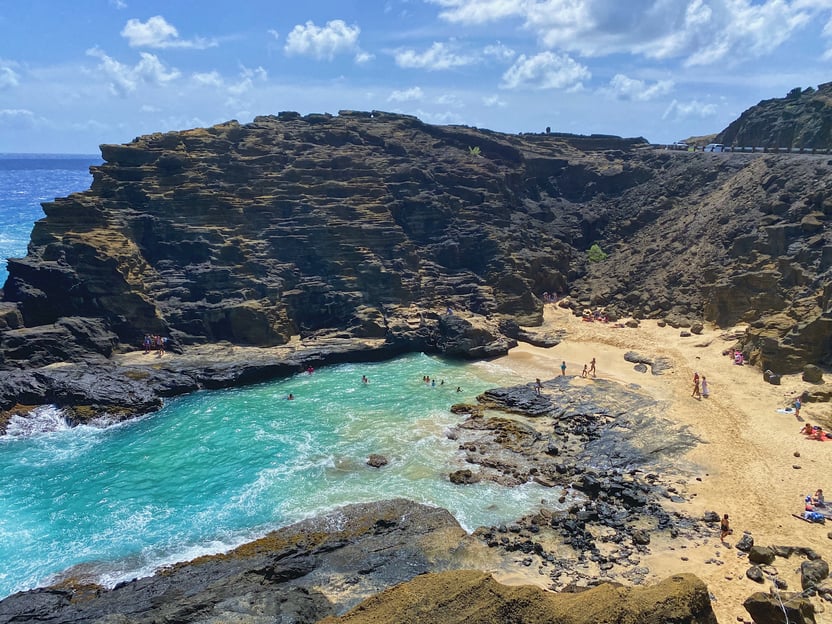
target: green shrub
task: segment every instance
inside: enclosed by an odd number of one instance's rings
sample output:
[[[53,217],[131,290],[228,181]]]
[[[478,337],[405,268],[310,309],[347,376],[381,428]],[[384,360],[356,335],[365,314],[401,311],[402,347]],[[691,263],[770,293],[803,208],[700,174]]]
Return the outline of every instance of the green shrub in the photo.
[[[481,155],[481,151],[479,146],[474,146],[476,147],[469,147],[469,153],[473,156],[479,156]]]
[[[588,258],[590,262],[599,262],[604,260],[607,258],[607,254],[603,251],[597,243],[591,246],[588,251]]]

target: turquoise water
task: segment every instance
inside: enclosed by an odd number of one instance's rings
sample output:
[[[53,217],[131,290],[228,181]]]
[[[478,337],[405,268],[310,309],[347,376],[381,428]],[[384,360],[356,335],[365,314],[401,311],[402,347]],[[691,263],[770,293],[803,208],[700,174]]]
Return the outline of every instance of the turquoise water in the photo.
[[[89,427],[67,428],[53,410],[46,410],[34,421],[15,420],[0,445],[0,595],[34,587],[73,565],[83,564],[84,573],[107,585],[148,574],[161,565],[227,549],[275,528],[347,503],[403,497],[448,508],[467,530],[512,519],[538,508],[541,500],[556,498],[552,490],[533,484],[511,489],[491,485],[455,486],[446,479],[449,472],[467,466],[445,431],[462,418],[448,411],[453,402],[470,402],[486,388],[525,381],[490,363],[463,364],[415,353],[389,362],[332,366],[277,382],[224,391],[202,392],[169,401],[163,410],[141,419],[106,428]],[[384,454],[391,462],[380,470],[365,466],[370,453]],[[446,382],[435,387],[421,381],[424,374]],[[367,375],[371,383],[361,384],[361,375]],[[296,400],[285,400],[290,391]]]
[[[88,189],[92,181],[88,166],[101,162],[96,156],[31,155],[0,154],[0,289],[7,279],[6,258],[25,256],[33,223],[44,216],[40,203]]]

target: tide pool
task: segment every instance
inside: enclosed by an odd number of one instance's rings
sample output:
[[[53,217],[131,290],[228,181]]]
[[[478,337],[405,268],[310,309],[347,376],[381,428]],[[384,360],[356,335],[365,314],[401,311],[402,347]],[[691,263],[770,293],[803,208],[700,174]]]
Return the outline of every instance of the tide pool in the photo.
[[[169,401],[159,413],[107,428],[67,428],[53,410],[46,410],[34,421],[17,420],[0,443],[0,596],[45,584],[70,566],[106,585],[150,574],[162,565],[228,549],[276,528],[348,503],[402,497],[447,508],[467,530],[514,519],[539,508],[541,499],[554,500],[559,493],[535,484],[510,489],[488,484],[457,486],[448,482],[448,472],[469,466],[445,431],[464,418],[449,412],[451,404],[470,401],[488,387],[527,382],[490,363],[462,363],[414,353],[383,363],[339,365],[269,383],[223,391],[201,392]],[[365,464],[371,452],[387,456],[389,464],[377,470]],[[424,374],[436,379],[436,386],[422,382]]]

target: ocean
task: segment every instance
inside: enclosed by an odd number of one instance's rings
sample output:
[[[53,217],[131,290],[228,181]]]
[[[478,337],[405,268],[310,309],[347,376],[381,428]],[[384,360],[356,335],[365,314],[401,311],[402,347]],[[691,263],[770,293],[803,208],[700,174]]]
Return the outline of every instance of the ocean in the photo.
[[[29,154],[0,154],[0,289],[8,277],[6,259],[10,257],[20,257],[25,255],[33,223],[44,216],[40,203],[88,189],[92,181],[89,166],[102,163],[100,157],[92,155]]]
[[[453,403],[470,402],[486,388],[528,381],[492,363],[461,363],[419,353],[385,362],[331,366],[278,381],[230,390],[199,392],[167,401],[162,411],[119,425],[68,427],[58,409],[42,407],[32,418],[14,418],[0,444],[0,597],[56,581],[72,567],[71,575],[108,585],[153,573],[161,566],[228,549],[290,523],[349,503],[403,497],[448,509],[467,530],[509,521],[538,509],[545,498],[550,506],[560,493],[533,483],[510,489],[487,483],[457,487],[448,480],[449,472],[468,466],[446,431],[462,419],[448,410]],[[0,158],[0,217],[3,257],[24,255],[33,221],[43,216],[38,203],[89,187],[88,168],[94,158],[46,157]],[[387,456],[389,464],[377,470],[365,464],[371,452]],[[425,375],[438,379],[436,386],[422,382]]]

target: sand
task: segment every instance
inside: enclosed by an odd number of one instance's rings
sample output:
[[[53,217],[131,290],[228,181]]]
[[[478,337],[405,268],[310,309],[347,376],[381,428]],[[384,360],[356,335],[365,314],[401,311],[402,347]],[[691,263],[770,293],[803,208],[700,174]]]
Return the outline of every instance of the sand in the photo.
[[[777,411],[791,405],[795,397],[810,386],[798,375],[784,376],[780,387],[763,382],[761,370],[751,366],[738,366],[721,353],[736,343],[729,335],[744,328],[721,329],[707,326],[702,334],[681,338],[679,329],[660,327],[655,320],[642,321],[639,328],[616,327],[611,324],[583,321],[568,310],[549,305],[546,310],[544,328],[566,330],[565,340],[553,348],[539,348],[523,343],[497,362],[530,378],[548,379],[560,374],[560,361],[567,361],[567,375],[580,375],[584,364],[596,357],[598,377],[636,384],[668,405],[667,419],[687,426],[704,442],[681,458],[695,465],[694,475],[680,484],[688,503],[665,503],[666,508],[699,517],[706,511],[729,514],[734,532],[727,540],[730,547],[721,544],[717,529],[712,538],[690,541],[669,539],[651,544],[652,554],[642,558],[642,564],[650,568],[649,583],[679,572],[693,572],[706,582],[712,594],[714,610],[720,622],[738,622],[738,617],[750,620],[741,603],[755,591],[768,591],[771,583],[760,585],[744,577],[750,563],[732,545],[748,530],[758,545],[809,546],[832,562],[832,540],[826,537],[832,525],[811,524],[791,516],[803,510],[803,497],[821,487],[832,500],[832,441],[822,442],[808,439],[799,432],[805,422],[827,424],[830,411],[829,404],[805,403],[799,416]],[[623,357],[628,350],[650,357],[665,356],[674,366],[662,376],[638,372]],[[778,558],[773,565],[792,590],[800,591],[798,571],[802,558],[795,556],[789,559]],[[711,398],[691,398],[694,371],[708,378]],[[816,608],[823,609],[822,603],[815,599]]]

